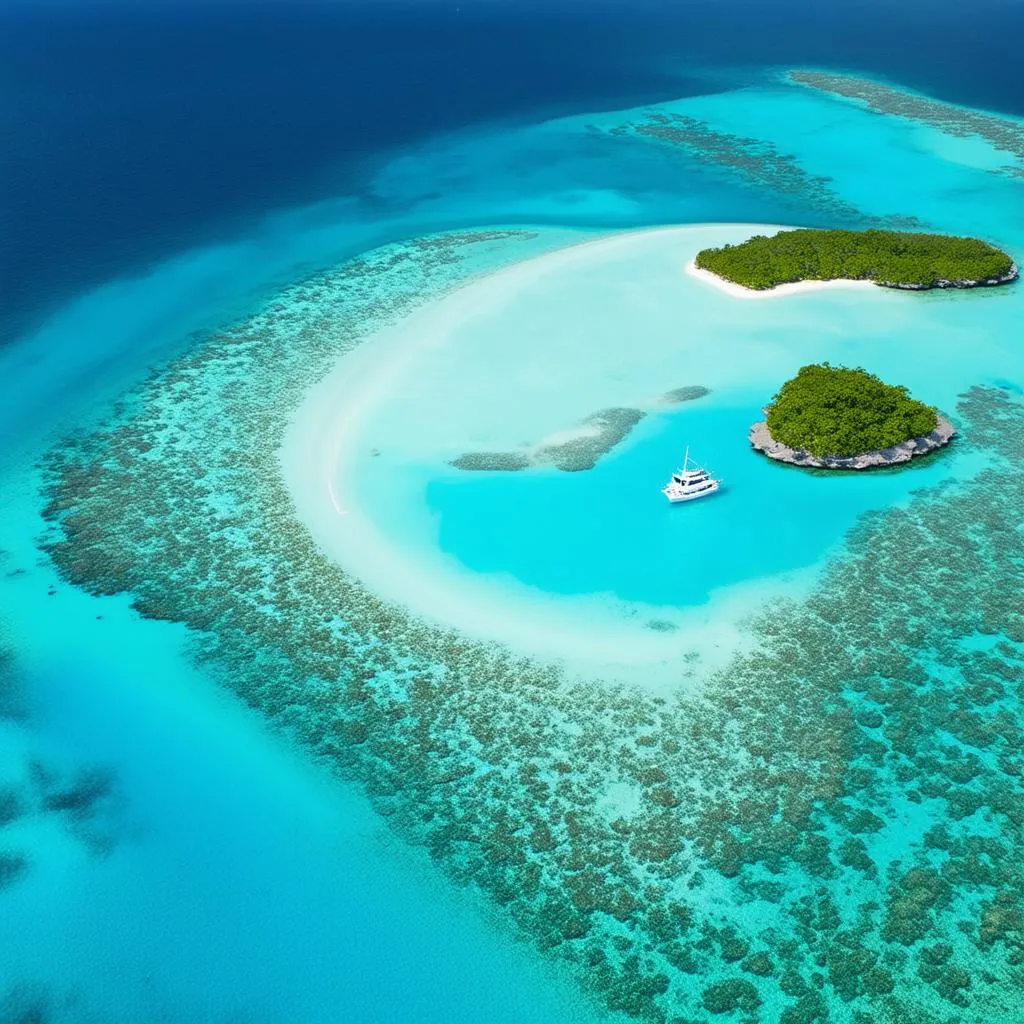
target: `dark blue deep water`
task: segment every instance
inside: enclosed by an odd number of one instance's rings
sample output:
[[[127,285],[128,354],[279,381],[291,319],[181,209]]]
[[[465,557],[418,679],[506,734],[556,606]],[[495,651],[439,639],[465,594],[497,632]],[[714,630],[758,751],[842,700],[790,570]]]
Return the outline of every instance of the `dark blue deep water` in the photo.
[[[485,122],[534,120],[547,114],[600,110],[709,91],[705,69],[734,82],[761,65],[776,63],[847,67],[886,76],[936,96],[996,110],[1024,112],[1024,77],[1019,70],[1019,40],[1024,37],[1024,5],[1010,0],[985,0],[969,5],[863,0],[833,6],[802,0],[742,0],[730,3],[657,0],[558,0],[545,4],[512,0],[420,0],[414,3],[227,0],[109,3],[8,1],[0,6],[0,122],[3,134],[0,339],[10,340],[69,295],[190,246],[232,234],[261,212],[359,192],[373,161],[420,138]]]

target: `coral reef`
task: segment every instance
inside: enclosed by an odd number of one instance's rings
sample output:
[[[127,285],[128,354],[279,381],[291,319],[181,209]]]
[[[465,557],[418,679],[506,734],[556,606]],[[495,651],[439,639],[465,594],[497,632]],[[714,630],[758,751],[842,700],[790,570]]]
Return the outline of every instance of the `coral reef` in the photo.
[[[514,452],[473,452],[462,454],[450,463],[455,468],[467,471],[506,472],[522,471],[534,465],[533,459],[525,454]]]
[[[849,75],[794,69],[788,76],[791,81],[824,92],[860,101],[879,114],[893,115],[926,124],[954,137],[981,137],[996,149],[1010,154],[1023,163],[1000,168],[998,172],[1013,176],[1024,174],[1024,123],[907,92],[882,83]]]
[[[600,458],[611,451],[624,440],[645,415],[643,411],[629,408],[608,408],[592,414],[581,423],[579,433],[565,441],[540,447],[535,454],[535,462],[540,465],[549,464],[560,470],[572,472],[592,469]]]
[[[903,216],[877,217],[865,214],[839,196],[827,177],[809,174],[793,155],[782,153],[769,141],[719,131],[706,122],[687,115],[658,110],[648,112],[645,120],[619,125],[609,130],[609,134],[618,137],[637,137],[684,150],[693,160],[741,177],[748,183],[774,192],[783,198],[797,202],[833,222],[905,229],[920,226],[916,218]]]
[[[661,404],[672,405],[681,404],[699,399],[710,394],[710,389],[699,385],[690,385],[670,390],[661,397]]]
[[[130,593],[140,614],[188,624],[197,656],[214,676],[341,776],[358,780],[397,833],[424,848],[451,879],[478,888],[540,949],[565,961],[609,1007],[651,1024],[709,1020],[986,1023],[1013,1017],[1024,978],[1024,719],[1019,695],[1024,659],[1020,523],[1024,520],[1024,409],[1007,391],[973,388],[958,405],[965,436],[989,461],[969,485],[920,492],[905,506],[863,518],[809,599],[772,605],[751,625],[750,648],[694,686],[670,694],[609,681],[565,679],[557,669],[424,623],[377,598],[323,555],[297,519],[277,463],[280,442],[302,393],[371,328],[394,320],[424,298],[544,241],[513,233],[467,233],[383,248],[289,290],[251,318],[213,335],[157,373],[96,434],[53,448],[46,460],[50,554],[66,579],[97,594]]]
[[[452,466],[463,470],[516,471],[532,467],[550,466],[562,471],[575,472],[592,469],[600,458],[611,451],[624,440],[645,415],[642,410],[627,408],[607,408],[588,416],[562,441],[537,446],[525,452],[466,453],[453,460]]]

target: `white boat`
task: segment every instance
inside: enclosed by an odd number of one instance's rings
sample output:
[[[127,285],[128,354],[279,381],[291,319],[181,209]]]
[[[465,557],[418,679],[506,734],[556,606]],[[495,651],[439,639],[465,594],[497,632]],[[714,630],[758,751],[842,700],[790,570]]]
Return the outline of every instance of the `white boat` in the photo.
[[[721,481],[712,478],[703,467],[689,467],[689,451],[687,447],[682,468],[673,473],[669,482],[661,491],[671,503],[685,502],[713,494],[721,485]]]

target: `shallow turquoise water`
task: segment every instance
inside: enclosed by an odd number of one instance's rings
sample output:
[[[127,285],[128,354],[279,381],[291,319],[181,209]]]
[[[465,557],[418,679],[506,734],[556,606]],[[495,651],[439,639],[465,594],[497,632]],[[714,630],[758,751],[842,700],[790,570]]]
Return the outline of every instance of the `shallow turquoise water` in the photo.
[[[876,474],[868,478],[848,476],[830,478],[789,471],[734,443],[757,417],[758,408],[749,407],[668,414],[645,426],[640,437],[620,455],[608,458],[595,471],[583,474],[548,472],[473,480],[440,479],[427,485],[426,499],[431,511],[440,516],[440,546],[476,572],[509,572],[523,583],[554,593],[611,593],[623,600],[673,607],[705,603],[717,588],[814,565],[840,539],[862,512],[898,503],[913,489],[949,476],[952,466],[941,459],[912,474]],[[688,440],[707,439],[696,453],[725,484],[713,499],[682,508],[669,506],[657,492]]]
[[[523,611],[537,596],[535,623],[557,611],[550,595],[586,598],[571,614],[578,620],[605,606],[604,622],[647,618],[701,606],[713,617],[720,598],[734,603],[745,586],[747,610],[756,609],[772,586],[813,579],[860,515],[901,504],[917,489],[976,473],[980,460],[961,445],[901,471],[860,474],[811,474],[776,465],[750,450],[745,435],[779,385],[805,363],[818,360],[865,367],[953,415],[965,383],[988,384],[1024,377],[1024,364],[1013,340],[1023,301],[1020,291],[926,295],[849,287],[742,302],[682,273],[697,250],[757,229],[701,227],[592,240],[490,277],[408,321],[377,342],[355,385],[362,412],[343,428],[345,457],[333,488],[349,511],[356,506],[382,547],[402,553],[392,564],[357,549],[366,544],[345,517],[317,524],[318,535],[384,591],[426,613],[445,596],[409,582],[417,575],[446,578],[445,592],[466,591],[459,623],[469,626],[480,601],[500,600]],[[592,469],[574,473],[536,467],[514,473],[458,471],[451,462],[464,452],[525,451],[609,406],[635,408],[647,414],[636,428]],[[727,483],[712,501],[669,507],[658,491],[687,448]],[[677,407],[659,405],[657,395],[678,385],[701,385],[710,394]],[[495,634],[529,648],[529,638],[511,629]],[[345,406],[351,395],[338,391],[335,400]]]
[[[96,599],[67,586],[47,567],[33,565],[28,542],[40,526],[35,510],[7,505],[3,584],[5,637],[17,637],[19,658],[9,678],[0,665],[0,796],[14,795],[18,810],[10,824],[4,816],[0,856],[24,858],[23,868],[0,885],[7,939],[0,955],[0,1020],[9,1021],[189,1020],[491,1020],[592,1021],[601,1017],[524,946],[501,934],[481,903],[443,884],[424,857],[398,843],[358,791],[334,778],[217,688],[194,666],[182,628],[143,620],[120,598]]]
[[[43,1006],[53,1020],[134,1019],[589,1020],[600,1010],[564,986],[563,967],[607,1005],[644,1021],[705,1020],[731,999],[754,1020],[1014,1020],[1020,855],[1019,547],[1020,415],[1004,391],[957,400],[968,387],[1024,379],[1017,329],[1024,293],[859,297],[831,292],[757,305],[706,294],[678,324],[647,285],[606,267],[601,306],[567,307],[554,277],[535,325],[536,376],[506,376],[507,403],[470,427],[491,396],[465,391],[530,320],[532,292],[521,292],[504,327],[475,320],[476,362],[441,344],[420,389],[382,391],[350,479],[392,546],[412,559],[451,556],[460,579],[502,572],[555,601],[593,593],[674,609],[708,601],[713,589],[810,568],[823,580],[808,600],[751,632],[760,652],[700,681],[706,697],[562,681],[552,669],[440,632],[384,603],[330,560],[296,515],[277,463],[289,421],[310,387],[370,332],[402,329],[418,301],[580,238],[565,232],[401,244],[282,292],[276,285],[382,237],[441,224],[546,220],[621,226],[707,212],[740,193],[744,219],[778,222],[897,214],[1024,248],[1020,181],[989,173],[977,149],[803,90],[771,88],[671,105],[709,124],[681,147],[632,133],[648,112],[607,114],[440,143],[382,170],[380,195],[437,184],[414,215],[390,225],[354,223],[339,208],[282,214],[252,241],[193,255],[87,298],[43,329],[49,359],[38,364],[31,343],[4,356],[14,400],[4,404],[4,430],[24,451],[5,465],[1,612],[27,714],[3,720],[3,779],[28,809],[1,830],[4,917],[25,940],[0,949],[9,1017]],[[805,357],[856,361],[952,412],[964,425],[964,446],[905,473],[819,479],[758,460],[742,439],[761,402]],[[468,443],[532,443],[611,403],[641,402],[680,384],[706,384],[712,395],[674,413],[653,412],[621,450],[587,473],[460,477],[447,464]],[[636,369],[635,350],[605,346],[592,374],[576,374],[547,326],[574,318],[609,339],[631,324],[662,362]],[[688,440],[729,486],[694,508],[668,509],[656,491]],[[107,432],[49,452],[43,485],[28,461],[88,414],[106,420]],[[625,170],[605,179],[587,126],[621,129]],[[251,316],[225,331],[183,342],[187,329],[219,322],[226,302]],[[451,405],[451,418],[407,429],[423,396]],[[679,296],[696,297],[674,256],[658,265]],[[910,492],[958,475],[972,485],[923,497]],[[131,400],[113,413],[92,406],[131,386]],[[261,719],[207,688],[213,679],[236,693]],[[153,360],[179,355],[146,384],[137,383]],[[778,542],[766,547],[751,526],[767,523]],[[390,431],[372,456],[370,429]]]

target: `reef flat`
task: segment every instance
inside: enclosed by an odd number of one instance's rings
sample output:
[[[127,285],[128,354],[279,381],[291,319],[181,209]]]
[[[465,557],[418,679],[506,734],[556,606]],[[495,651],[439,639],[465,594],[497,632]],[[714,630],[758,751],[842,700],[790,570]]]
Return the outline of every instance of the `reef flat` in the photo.
[[[475,471],[520,471],[528,468],[549,466],[562,471],[577,472],[593,469],[599,459],[613,451],[630,433],[647,413],[642,409],[623,407],[601,410],[587,417],[575,427],[565,432],[564,438],[555,442],[549,441],[522,452],[467,452],[452,460],[451,465],[457,469]],[[658,399],[657,406],[675,406],[696,400],[710,393],[706,387],[691,385],[670,390]]]
[[[968,440],[988,465],[968,485],[937,487],[861,522],[809,599],[772,606],[750,627],[754,648],[678,694],[565,678],[553,667],[427,624],[380,600],[326,556],[298,521],[277,458],[291,416],[306,389],[368,331],[471,275],[543,247],[543,239],[524,232],[467,232],[381,249],[309,281],[155,373],[97,433],[53,449],[46,458],[50,553],[66,579],[94,593],[128,593],[141,614],[187,624],[199,659],[228,687],[344,777],[357,779],[398,834],[424,847],[451,879],[478,887],[536,946],[565,961],[609,1007],[651,1024],[684,1024],[721,1014],[771,1024],[1010,1020],[1018,1005],[1024,958],[1024,712],[1024,619],[1017,600],[1024,580],[1018,537],[1024,509],[1024,406],[1006,390],[972,387],[957,406]]]
[[[1019,121],[941,101],[868,79],[855,76],[807,70],[793,70],[788,73],[789,80],[820,91],[862,102],[877,113],[897,116],[928,125],[950,136],[961,138],[976,136],[985,140],[996,149],[1009,154],[1023,163],[999,168],[1000,173],[1018,177],[1024,171],[1024,123]]]

